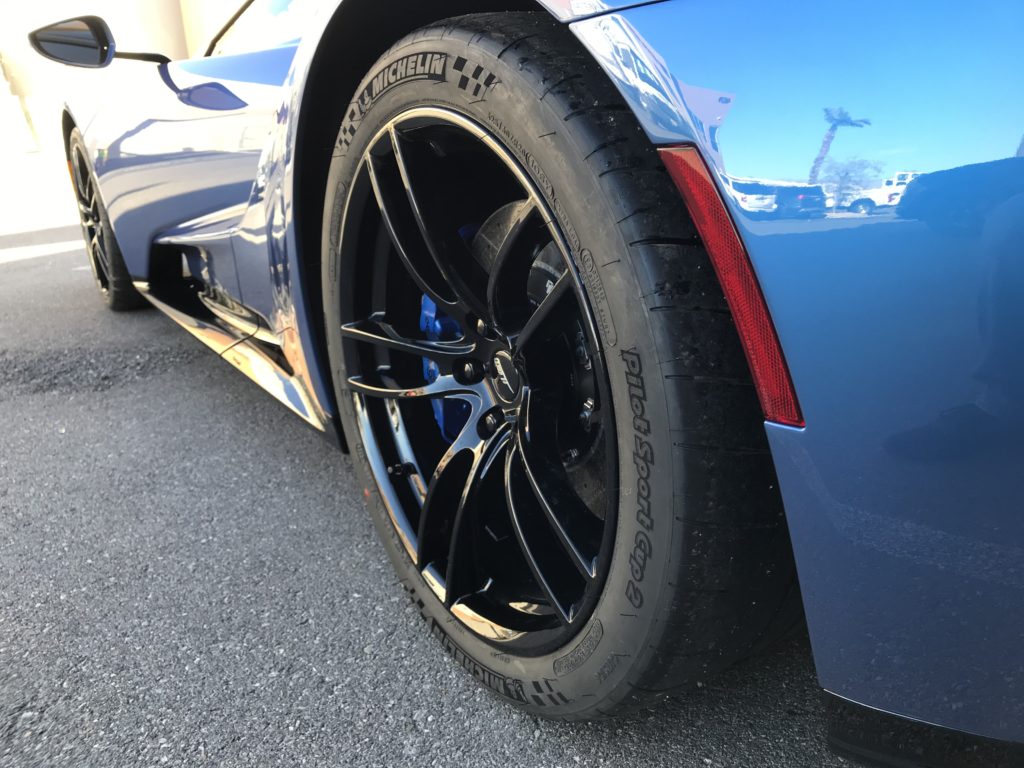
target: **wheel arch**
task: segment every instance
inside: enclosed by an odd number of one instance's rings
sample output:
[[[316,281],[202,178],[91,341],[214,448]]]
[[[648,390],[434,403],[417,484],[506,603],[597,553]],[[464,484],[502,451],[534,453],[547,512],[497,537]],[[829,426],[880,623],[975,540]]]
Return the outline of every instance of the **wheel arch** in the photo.
[[[360,82],[378,58],[403,37],[421,27],[451,17],[469,13],[530,11],[549,12],[558,19],[554,4],[547,5],[544,0],[444,0],[426,3],[421,0],[344,0],[335,11],[318,43],[308,71],[295,131],[293,192],[296,241],[305,283],[303,290],[324,380],[328,380],[326,342],[323,336],[324,313],[320,280],[322,219],[330,158],[343,116]]]

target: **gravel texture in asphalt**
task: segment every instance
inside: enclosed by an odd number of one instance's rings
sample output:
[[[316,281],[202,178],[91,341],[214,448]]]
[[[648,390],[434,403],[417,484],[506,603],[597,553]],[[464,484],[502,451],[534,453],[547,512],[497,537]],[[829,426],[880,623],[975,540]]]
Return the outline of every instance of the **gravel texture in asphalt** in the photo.
[[[0,766],[522,766],[813,767],[848,765],[827,751],[823,710],[805,636],[797,638],[711,683],[628,720],[570,725],[536,720],[502,705],[443,654],[400,589],[365,510],[348,459],[156,310],[117,315],[101,306],[82,254],[35,258],[0,267]]]

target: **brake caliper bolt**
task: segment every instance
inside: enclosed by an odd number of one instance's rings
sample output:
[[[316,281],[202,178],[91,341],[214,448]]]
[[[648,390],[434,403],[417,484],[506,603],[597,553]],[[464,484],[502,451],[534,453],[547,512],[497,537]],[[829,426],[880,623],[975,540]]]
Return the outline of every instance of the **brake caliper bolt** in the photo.
[[[484,424],[488,432],[492,434],[497,431],[501,423],[501,421],[496,413],[488,413],[484,419]]]

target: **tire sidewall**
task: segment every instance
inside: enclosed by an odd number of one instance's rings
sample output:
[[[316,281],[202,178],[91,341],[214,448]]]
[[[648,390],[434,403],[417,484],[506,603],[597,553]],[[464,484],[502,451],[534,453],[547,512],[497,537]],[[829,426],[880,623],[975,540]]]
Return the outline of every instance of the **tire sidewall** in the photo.
[[[672,542],[677,539],[668,415],[653,334],[642,306],[640,285],[629,262],[628,248],[595,173],[586,161],[588,152],[563,117],[538,98],[539,85],[528,74],[499,58],[485,45],[472,46],[456,36],[441,37],[441,29],[395,47],[377,63],[360,87],[342,125],[330,169],[324,219],[323,290],[330,362],[343,424],[373,518],[404,585],[436,636],[458,662],[494,692],[539,714],[564,717],[594,716],[599,703],[621,697],[651,654],[673,553]],[[519,162],[556,216],[585,289],[603,347],[617,429],[619,500],[613,557],[603,593],[590,619],[565,647],[539,657],[517,657],[485,642],[454,619],[427,587],[406,554],[377,491],[359,434],[352,397],[342,384],[347,380],[340,331],[346,265],[340,263],[339,241],[346,198],[367,143],[395,116],[417,106],[446,107],[472,119],[494,135]],[[376,95],[373,79],[423,55],[445,57],[443,78],[408,76]]]

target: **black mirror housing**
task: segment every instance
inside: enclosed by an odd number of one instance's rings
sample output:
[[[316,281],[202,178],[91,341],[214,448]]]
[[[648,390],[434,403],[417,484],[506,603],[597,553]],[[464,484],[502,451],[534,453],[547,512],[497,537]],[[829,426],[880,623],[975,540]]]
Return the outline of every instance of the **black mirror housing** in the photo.
[[[115,56],[115,45],[109,27],[101,18],[94,16],[84,16],[70,19],[46,26],[30,33],[29,40],[33,48],[44,57],[67,65],[88,68],[101,68],[107,66]]]

